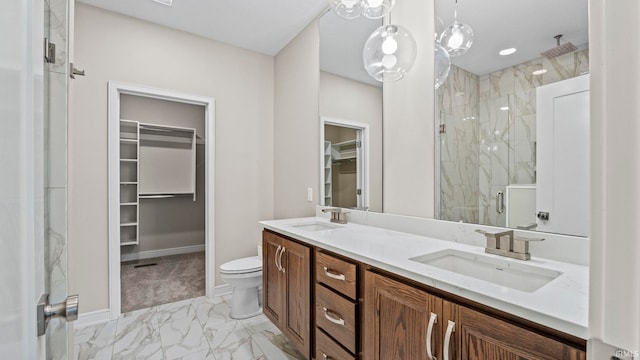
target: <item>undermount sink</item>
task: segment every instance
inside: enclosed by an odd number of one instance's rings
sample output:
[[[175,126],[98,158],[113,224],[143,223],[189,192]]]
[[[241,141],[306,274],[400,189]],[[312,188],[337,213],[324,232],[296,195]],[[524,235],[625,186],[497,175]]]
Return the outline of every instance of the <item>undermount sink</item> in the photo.
[[[533,292],[537,290],[562,274],[562,272],[554,270],[526,264],[515,261],[507,261],[501,259],[453,249],[444,250],[416,257],[409,259],[414,261],[438,268],[510,288],[526,292]]]
[[[341,226],[325,222],[311,221],[310,222],[306,222],[292,225],[291,226],[298,229],[308,231],[318,231],[335,229],[340,228],[340,227]]]

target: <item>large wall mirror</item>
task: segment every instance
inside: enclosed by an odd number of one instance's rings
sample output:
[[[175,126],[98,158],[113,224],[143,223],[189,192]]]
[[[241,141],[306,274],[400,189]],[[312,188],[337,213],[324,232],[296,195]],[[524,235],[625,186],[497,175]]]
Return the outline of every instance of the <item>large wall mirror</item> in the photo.
[[[435,30],[438,36],[454,21],[454,11],[457,10],[457,21],[469,25],[474,31],[473,44],[465,54],[451,58],[451,69],[446,81],[435,93],[435,114],[424,117],[435,124],[435,215],[438,219],[582,236],[587,236],[589,207],[588,79],[589,65],[587,0],[525,0],[516,2],[503,0],[451,0],[435,0]],[[365,85],[382,100],[381,85],[369,78],[362,68],[362,48],[367,36],[382,23],[365,19],[343,20],[330,11],[320,19],[320,115],[358,121],[357,117],[330,110],[338,104],[347,109],[375,109],[376,116],[363,116],[375,120],[371,128],[371,152],[381,151],[369,157],[371,176],[369,210],[382,212],[382,186],[376,182],[382,179],[382,101],[376,106],[354,95],[346,95],[326,79],[340,79],[344,83]],[[433,154],[406,153],[418,165]],[[515,48],[515,53],[500,56],[500,50]],[[426,99],[416,98],[405,103],[419,104]],[[391,189],[385,188],[385,198],[389,199]],[[393,168],[392,164],[384,164],[384,169]],[[555,35],[561,35],[559,47]]]
[[[320,42],[320,62],[319,119],[321,128],[320,151],[320,201],[322,205],[382,211],[382,84],[370,77],[363,68],[362,52],[364,44],[371,33],[382,24],[382,20],[371,20],[364,17],[350,20],[340,18],[330,10],[322,16],[319,22]]]
[[[436,155],[436,215],[439,219],[584,236],[588,234],[589,125],[588,79],[589,65],[587,0],[548,1],[530,0],[523,1],[487,0],[435,0],[436,32],[440,35],[453,21],[457,10],[457,21],[472,27],[474,34],[473,44],[465,54],[451,57],[451,68],[447,80],[436,92]]]

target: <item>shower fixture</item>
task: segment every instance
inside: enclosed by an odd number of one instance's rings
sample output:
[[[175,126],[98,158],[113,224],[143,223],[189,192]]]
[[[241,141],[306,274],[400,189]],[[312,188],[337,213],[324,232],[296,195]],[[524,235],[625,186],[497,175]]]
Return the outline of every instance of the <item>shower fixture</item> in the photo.
[[[577,50],[576,46],[570,42],[568,42],[562,45],[561,46],[560,41],[563,36],[562,34],[559,34],[553,37],[557,40],[557,46],[541,53],[542,56],[547,59],[550,60],[559,56],[567,54]]]

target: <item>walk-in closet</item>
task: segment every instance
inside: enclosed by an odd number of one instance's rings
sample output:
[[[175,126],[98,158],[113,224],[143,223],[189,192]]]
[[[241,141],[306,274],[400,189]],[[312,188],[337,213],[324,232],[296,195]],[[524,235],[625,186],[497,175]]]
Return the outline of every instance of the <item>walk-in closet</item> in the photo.
[[[206,161],[205,106],[136,95],[122,94],[119,99],[119,155],[120,259],[121,309],[123,313],[162,304],[205,295],[206,273],[205,269],[206,207],[205,165]]]

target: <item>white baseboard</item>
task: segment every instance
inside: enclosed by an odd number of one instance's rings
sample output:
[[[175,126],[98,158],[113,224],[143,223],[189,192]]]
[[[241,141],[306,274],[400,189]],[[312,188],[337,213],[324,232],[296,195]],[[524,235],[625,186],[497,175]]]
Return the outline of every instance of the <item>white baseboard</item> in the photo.
[[[110,309],[103,309],[83,314],[79,314],[77,320],[73,324],[74,328],[85,327],[83,326],[93,325],[110,321]]]
[[[122,254],[120,261],[122,262],[136,260],[140,260],[165,256],[177,255],[182,254],[205,251],[205,245],[204,244],[200,245],[197,245],[182,247],[148,251],[136,252],[137,253]]]
[[[213,297],[220,296],[233,293],[232,292],[232,288],[230,284],[225,284],[217,286],[213,289],[213,293],[212,295]]]

